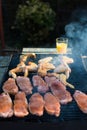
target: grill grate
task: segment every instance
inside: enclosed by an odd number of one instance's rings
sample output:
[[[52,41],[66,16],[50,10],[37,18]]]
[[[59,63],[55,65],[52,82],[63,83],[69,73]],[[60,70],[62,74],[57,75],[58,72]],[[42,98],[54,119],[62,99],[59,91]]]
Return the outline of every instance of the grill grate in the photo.
[[[22,118],[18,118],[14,117],[14,116],[8,119],[4,119],[0,118],[0,120],[5,120],[16,121],[14,120],[18,121],[23,120],[21,121],[36,122],[58,122],[62,121],[79,120],[87,120],[87,115],[81,112],[78,107],[76,103],[73,98],[73,101],[72,102],[67,104],[68,105],[61,105],[61,113],[59,117],[57,117],[49,115],[45,112],[44,111],[44,115],[40,117],[32,115],[33,114],[29,114],[28,116],[21,119]],[[67,87],[67,88],[71,93],[72,96],[75,90],[76,88],[76,90],[80,90],[86,93],[87,93],[87,75],[85,70],[84,69],[81,58],[80,57],[80,56],[76,58],[72,57],[74,56],[69,55],[70,58],[71,56],[74,60],[74,63],[70,65],[72,71],[69,80],[68,78],[68,82],[69,82],[75,86],[75,89],[71,89]],[[15,67],[16,67],[16,66],[19,62],[19,56],[21,55],[14,55],[12,58],[11,62],[8,69],[9,70]],[[45,57],[52,56],[53,58],[53,60],[59,55],[55,54],[51,55],[47,54],[37,54],[37,58],[32,60],[33,59],[29,59],[27,60],[34,61],[36,64],[38,60]],[[33,73],[29,75],[30,80],[34,74],[35,73]],[[7,74],[4,79],[3,82],[7,79],[8,79],[8,74]],[[27,98],[29,99],[29,95]],[[78,63],[79,60],[79,65]],[[35,92],[34,90],[33,92]]]

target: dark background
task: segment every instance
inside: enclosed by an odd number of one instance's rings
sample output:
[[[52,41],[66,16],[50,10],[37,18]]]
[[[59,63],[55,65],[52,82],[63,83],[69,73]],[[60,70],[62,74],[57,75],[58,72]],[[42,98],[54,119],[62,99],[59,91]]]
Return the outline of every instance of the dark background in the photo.
[[[87,7],[87,1],[85,0],[43,0],[41,1],[48,2],[49,2],[51,7],[52,7],[52,8],[56,13],[56,23],[57,23],[53,33],[53,35],[51,39],[53,43],[54,42],[55,44],[55,38],[57,37],[65,34],[65,25],[66,25],[71,21],[71,17],[73,12],[74,11],[79,8],[82,8]],[[15,40],[17,40],[14,34],[15,34],[14,30],[13,32],[11,28],[13,25],[15,20],[16,12],[17,9],[19,4],[21,4],[25,2],[27,0],[2,0],[3,17],[4,27],[5,43],[7,45],[8,45],[12,46],[12,42],[14,45],[17,41]],[[46,47],[46,44],[45,45]]]

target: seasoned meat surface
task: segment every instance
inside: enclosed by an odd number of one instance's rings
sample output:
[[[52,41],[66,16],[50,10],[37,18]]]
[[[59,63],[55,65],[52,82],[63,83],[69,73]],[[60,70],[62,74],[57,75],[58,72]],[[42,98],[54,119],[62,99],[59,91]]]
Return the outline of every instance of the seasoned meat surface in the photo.
[[[53,83],[51,87],[50,87],[53,94],[54,96],[55,94],[55,96],[59,101],[61,104],[67,104],[67,103],[72,101],[72,98],[70,92],[68,91],[64,88],[62,87],[64,86],[59,85],[59,82],[57,85],[57,81],[56,83]]]
[[[1,93],[0,96],[0,117],[5,117],[3,118],[11,117],[13,115],[13,111],[12,107],[13,107],[12,101],[9,95],[10,94]]]
[[[40,59],[38,62],[38,72],[37,70],[38,76],[39,74],[42,78],[43,77],[47,75],[47,71],[50,70],[56,69],[55,68],[55,66],[51,63],[50,62],[52,59],[52,57],[45,57],[47,58]]]
[[[37,86],[38,92],[44,93],[48,91],[49,89],[48,85],[47,84],[41,77],[42,76],[35,75],[34,77],[33,75],[32,82],[33,80],[33,84],[36,88]]]
[[[14,95],[18,92],[18,86],[16,84],[15,80],[16,79],[10,78],[6,81],[5,82],[2,88],[5,93],[8,93]]]
[[[61,63],[63,64],[59,64],[54,70],[54,73],[65,73],[67,80],[69,78],[71,71],[71,69],[67,63]]]
[[[48,77],[50,76],[45,76],[45,78],[44,78],[46,83],[47,83],[49,87],[53,84],[52,83],[57,81],[56,77],[54,76]]]
[[[49,87],[51,87],[53,83],[54,84],[55,84],[59,86],[59,88],[64,89],[66,89],[66,86],[58,79],[54,76],[48,77],[50,76],[45,76],[45,80]]]
[[[78,106],[83,113],[87,113],[87,94],[84,93],[78,90],[76,90],[73,96]]]
[[[20,90],[26,93],[27,94],[32,94],[32,85],[29,78],[27,77],[21,76],[18,76],[16,79],[18,87],[19,85]]]
[[[47,58],[43,58],[38,61],[38,63],[48,63],[49,62],[54,58],[50,57],[45,57]]]
[[[23,117],[28,115],[29,114],[28,109],[28,104],[25,93],[23,92],[19,92],[15,95],[14,104],[14,115],[18,117]]]
[[[42,96],[38,93],[35,93],[30,97],[29,102],[29,110],[31,114],[39,116],[42,116],[44,111],[44,101]]]
[[[45,110],[46,110],[48,114],[57,116],[57,118],[60,114],[60,103],[59,102],[54,95],[53,95],[49,92],[44,95],[45,106]]]

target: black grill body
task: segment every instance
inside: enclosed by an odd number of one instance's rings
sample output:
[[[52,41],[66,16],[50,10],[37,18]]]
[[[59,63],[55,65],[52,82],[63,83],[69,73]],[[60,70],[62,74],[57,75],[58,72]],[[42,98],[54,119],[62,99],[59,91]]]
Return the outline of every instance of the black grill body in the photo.
[[[5,122],[5,121],[14,122],[24,122],[32,124],[33,123],[42,124],[46,123],[44,124],[57,124],[61,125],[62,122],[63,124],[63,125],[67,123],[72,124],[74,123],[72,122],[77,122],[77,124],[81,122],[83,122],[87,121],[87,114],[82,113],[78,107],[74,99],[72,99],[74,100],[66,105],[61,105],[61,113],[59,117],[52,116],[48,114],[45,111],[43,115],[43,116],[40,117],[32,115],[33,114],[29,114],[27,117],[21,118],[19,118],[14,116],[10,118],[5,118],[7,119],[0,118],[0,121]],[[73,63],[69,65],[72,71],[70,75],[70,79],[69,77],[68,82],[69,82],[75,86],[75,89],[70,89],[72,88],[67,87],[67,89],[71,94],[73,97],[73,92],[74,94],[75,90],[79,90],[84,92],[87,93],[87,74],[83,66],[82,61],[79,55],[78,56],[74,56],[70,54],[71,55],[67,55],[70,57],[74,59],[74,63]],[[13,55],[12,59],[8,68],[8,70],[3,79],[2,84],[3,86],[3,83],[7,80],[9,76],[8,75],[8,71],[11,69],[16,67],[19,62],[19,58],[20,56],[18,53],[17,55]],[[31,58],[27,60],[27,62],[30,61],[35,61],[33,62],[38,63],[38,60],[42,58],[49,57],[47,56],[52,56],[53,58],[53,60],[59,56],[56,54],[37,54],[37,58],[35,59],[31,59]],[[32,76],[36,74],[31,72],[29,76],[30,80],[32,80]],[[28,101],[29,99],[29,97],[31,96],[27,96]],[[2,92],[2,89],[1,90]]]

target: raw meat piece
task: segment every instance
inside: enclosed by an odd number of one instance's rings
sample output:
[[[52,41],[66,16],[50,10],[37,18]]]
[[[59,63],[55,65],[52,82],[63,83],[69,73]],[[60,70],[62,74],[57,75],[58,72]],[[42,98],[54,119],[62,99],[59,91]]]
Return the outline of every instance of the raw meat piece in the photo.
[[[10,94],[3,93],[1,94],[0,95],[0,117],[5,117],[3,118],[11,117],[13,115],[13,111],[12,107],[13,107],[12,101],[9,95]]]
[[[57,118],[60,114],[60,103],[59,102],[54,95],[53,95],[49,92],[44,95],[45,106],[45,110],[46,110],[48,114],[57,116]]]
[[[55,94],[55,96],[59,101],[61,104],[67,104],[67,103],[72,101],[72,98],[70,92],[69,92],[65,89],[57,84],[58,83],[53,83],[51,87],[50,87],[53,94],[54,96]]]
[[[69,78],[71,71],[71,70],[68,64],[66,63],[61,63],[63,64],[59,64],[54,70],[54,73],[63,73],[64,72],[66,76],[67,80]]]
[[[38,64],[38,75],[42,76],[43,77],[47,75],[47,71],[50,70],[56,69],[55,68],[55,66],[51,63],[47,63],[49,62],[45,63],[42,63]]]
[[[32,94],[32,86],[29,78],[27,77],[22,76],[18,76],[16,79],[18,85],[21,91],[25,92],[27,94]]]
[[[18,117],[23,117],[28,115],[29,114],[28,109],[28,104],[25,93],[23,92],[19,92],[15,95],[14,104],[14,115]]]
[[[50,73],[49,71],[46,76],[50,77],[54,77],[59,78],[60,74],[52,72]]]
[[[61,73],[66,71],[67,70],[67,66],[64,64],[60,64],[54,69],[54,73]]]
[[[45,78],[44,78],[46,83],[47,83],[49,87],[53,84],[52,83],[57,81],[56,77],[54,76],[48,77],[50,76],[45,76]]]
[[[29,54],[20,55],[20,63],[14,68],[9,71],[9,76],[11,76],[16,79],[17,77],[17,73],[22,72],[23,72],[25,77],[29,76],[28,75],[28,71],[30,71],[31,67],[28,67],[32,65],[26,66],[26,64],[25,63],[28,57],[35,58],[36,58],[36,54],[34,53],[27,53]],[[35,69],[35,67],[37,65],[31,63],[29,64],[35,65],[34,67],[33,65],[34,68],[31,69]]]
[[[55,77],[61,81],[64,85],[70,87],[71,88],[75,88],[74,85],[73,85],[68,82],[67,83],[67,78],[65,74],[61,73],[62,74],[52,73],[47,73],[47,76],[50,77]],[[45,77],[48,79],[50,78]],[[48,82],[49,82],[49,81],[48,80]]]
[[[28,70],[28,71],[32,72],[36,72],[38,68],[38,65],[36,63],[32,62],[28,62],[28,66],[27,64],[26,66]]]
[[[5,93],[8,93],[14,95],[18,92],[18,88],[15,82],[15,79],[11,78],[9,78],[4,84],[2,88]]]
[[[65,89],[66,89],[66,86],[58,79],[54,76],[50,77],[49,76],[45,76],[45,80],[49,87],[53,86],[51,85],[53,84],[57,84],[60,88]]]
[[[45,57],[47,58],[43,58],[38,61],[38,63],[48,63],[49,62],[54,58],[50,57]]]
[[[52,70],[56,68],[55,67],[52,63],[47,63],[49,62],[45,63],[42,63],[38,64],[38,68],[42,69],[46,69],[48,72],[48,70]]]
[[[87,113],[87,95],[84,93],[78,90],[76,90],[73,96],[78,106],[83,113]]]
[[[49,89],[48,85],[46,83],[40,76],[36,75],[34,77],[33,75],[32,82],[33,80],[33,84],[36,88],[37,86],[38,92],[44,93],[48,91]]]
[[[27,64],[23,69],[24,75],[26,78],[29,74],[29,72],[36,72],[38,68],[38,65],[33,62],[28,62],[28,66]]]
[[[39,116],[42,116],[44,111],[44,101],[42,96],[38,93],[35,93],[30,97],[29,102],[29,110],[31,114]]]
[[[75,88],[74,85],[73,85],[66,81],[67,79],[66,75],[62,74],[59,74],[59,79],[65,86],[69,86],[71,88]]]
[[[9,71],[9,76],[13,77],[15,80],[17,78],[17,74],[15,73],[24,72],[24,76],[25,74],[25,70],[24,69],[26,66],[24,62],[20,62],[17,66],[17,67],[10,70]]]

